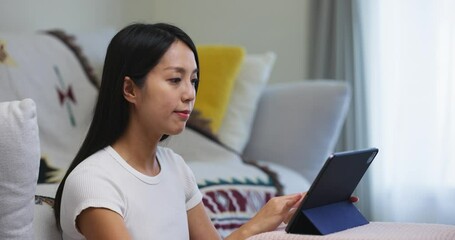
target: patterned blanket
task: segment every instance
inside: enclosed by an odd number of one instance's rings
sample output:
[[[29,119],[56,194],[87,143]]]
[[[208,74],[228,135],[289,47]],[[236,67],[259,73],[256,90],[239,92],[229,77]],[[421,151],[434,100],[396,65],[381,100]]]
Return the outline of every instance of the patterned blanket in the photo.
[[[38,122],[40,134],[40,144],[42,156],[40,168],[39,183],[46,183],[59,182],[81,143],[92,118],[92,111],[97,95],[97,87],[89,81],[87,73],[77,56],[60,40],[48,34],[15,34],[1,33],[0,38],[0,47],[3,57],[0,63],[0,101],[30,98],[34,100],[37,106]]]

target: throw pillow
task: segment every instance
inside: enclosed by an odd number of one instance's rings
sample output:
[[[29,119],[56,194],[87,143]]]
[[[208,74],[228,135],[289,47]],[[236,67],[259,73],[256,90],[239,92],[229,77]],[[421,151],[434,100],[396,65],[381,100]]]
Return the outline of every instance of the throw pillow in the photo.
[[[0,103],[0,151],[1,156],[0,161],[0,239],[33,239],[33,231],[34,197],[38,175],[40,156],[40,151],[36,107],[34,101],[30,99],[25,99],[21,101],[12,101]]]
[[[242,153],[249,139],[257,105],[263,90],[266,86],[276,58],[276,54],[272,52],[268,52],[263,54],[247,54],[238,76],[235,82],[234,89],[232,93],[226,114],[218,133],[219,140],[231,148],[239,153]]]
[[[244,48],[237,46],[215,45],[203,45],[197,47],[199,57],[200,81],[195,108],[200,111],[202,115],[201,117],[210,119],[210,128],[213,133],[217,133],[221,125],[227,109],[230,99],[232,90],[244,57]]]

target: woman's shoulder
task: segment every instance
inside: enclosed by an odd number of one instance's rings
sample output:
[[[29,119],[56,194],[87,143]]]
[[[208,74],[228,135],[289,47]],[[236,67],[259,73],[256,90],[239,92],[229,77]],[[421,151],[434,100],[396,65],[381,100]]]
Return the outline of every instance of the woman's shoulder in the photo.
[[[100,150],[88,157],[76,166],[69,176],[69,177],[73,176],[81,176],[82,174],[82,177],[89,175],[97,174],[101,174],[107,171],[104,171],[112,166],[112,158],[106,148]]]

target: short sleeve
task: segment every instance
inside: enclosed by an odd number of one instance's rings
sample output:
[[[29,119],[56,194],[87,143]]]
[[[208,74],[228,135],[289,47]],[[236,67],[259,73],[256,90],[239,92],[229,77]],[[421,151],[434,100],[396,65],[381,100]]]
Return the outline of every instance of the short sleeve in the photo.
[[[197,185],[196,179],[192,171],[181,156],[169,148],[161,147],[158,154],[166,155],[166,159],[172,160],[172,162],[175,166],[183,186],[185,194],[186,208],[187,211],[191,209],[195,206],[202,201],[202,194],[199,189]]]
[[[77,168],[70,174],[65,183],[61,203],[61,220],[60,220],[63,232],[72,237],[77,238],[82,236],[77,229],[75,222],[78,215],[84,210],[91,207],[109,209],[124,217],[125,209],[124,199],[121,194],[117,189],[114,182],[112,182],[106,174],[96,168],[91,168],[86,165],[80,168]]]
[[[185,181],[185,187],[186,207],[187,211],[191,209],[196,206],[196,205],[202,201],[202,194],[199,189],[194,175],[190,168],[185,164],[185,168],[187,172],[186,178]]]

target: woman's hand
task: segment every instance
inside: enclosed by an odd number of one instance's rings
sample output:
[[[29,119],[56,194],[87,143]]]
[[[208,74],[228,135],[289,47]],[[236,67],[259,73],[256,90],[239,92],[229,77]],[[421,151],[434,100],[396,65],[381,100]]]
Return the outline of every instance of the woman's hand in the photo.
[[[249,221],[243,225],[238,229],[226,238],[226,240],[231,239],[245,239],[251,236],[261,233],[274,230],[282,223],[287,224],[290,220],[297,209],[300,203],[306,194],[306,193],[300,193],[276,197],[269,200],[263,208]],[[350,200],[354,203],[359,201],[359,198],[355,196],[351,196]]]
[[[301,201],[306,193],[299,193],[297,194],[287,195],[283,196],[275,197],[269,200],[263,208],[249,221],[243,225],[229,236],[225,239],[245,239],[249,237],[260,233],[274,230],[283,222],[287,223],[290,219]]]

